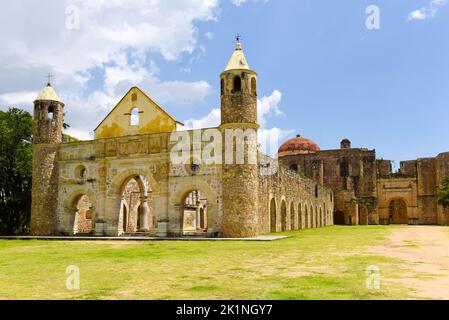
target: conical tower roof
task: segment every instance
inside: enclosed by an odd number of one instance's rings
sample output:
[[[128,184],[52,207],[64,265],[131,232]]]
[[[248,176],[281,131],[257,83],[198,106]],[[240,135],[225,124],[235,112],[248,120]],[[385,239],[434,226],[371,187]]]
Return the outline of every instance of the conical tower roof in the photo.
[[[237,70],[241,69],[246,70],[250,70],[250,68],[247,62],[246,58],[242,49],[241,43],[238,41],[236,46],[236,50],[234,52],[225,69],[225,72],[231,70]]]
[[[40,101],[44,100],[49,101],[54,101],[58,102],[63,103],[50,83],[48,83],[46,87],[41,91],[35,101]]]

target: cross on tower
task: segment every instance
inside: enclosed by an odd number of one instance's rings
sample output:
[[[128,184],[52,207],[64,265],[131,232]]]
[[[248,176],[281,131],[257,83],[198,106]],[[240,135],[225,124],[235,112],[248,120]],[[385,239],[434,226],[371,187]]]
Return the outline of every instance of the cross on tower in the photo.
[[[51,79],[55,77],[50,73],[46,76],[48,80],[48,85],[51,85]]]
[[[240,43],[242,38],[242,36],[238,33],[237,32],[236,39],[237,43]]]

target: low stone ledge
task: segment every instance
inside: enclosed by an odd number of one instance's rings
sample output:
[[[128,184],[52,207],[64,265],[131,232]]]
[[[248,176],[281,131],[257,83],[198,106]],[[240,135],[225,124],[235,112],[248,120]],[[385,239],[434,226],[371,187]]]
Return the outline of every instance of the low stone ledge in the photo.
[[[162,238],[158,237],[80,237],[72,236],[74,237],[54,236],[1,236],[0,240],[32,240],[55,241],[206,241],[255,241],[266,242],[286,239],[290,236],[261,236],[253,238],[199,238],[191,237],[193,238],[185,237],[166,237]]]

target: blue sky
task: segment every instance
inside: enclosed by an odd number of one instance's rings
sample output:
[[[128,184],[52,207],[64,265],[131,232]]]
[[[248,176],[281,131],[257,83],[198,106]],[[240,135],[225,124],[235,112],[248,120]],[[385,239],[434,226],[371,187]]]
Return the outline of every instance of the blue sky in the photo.
[[[3,109],[12,104],[19,104],[30,109],[29,100],[44,84],[46,72],[55,72],[54,86],[66,102],[67,121],[72,124],[72,133],[83,137],[95,127],[131,85],[139,85],[179,120],[189,123],[213,124],[218,119],[210,112],[219,107],[218,78],[235,48],[235,33],[242,33],[244,51],[251,67],[259,73],[259,94],[263,110],[263,127],[267,130],[277,129],[284,140],[298,133],[317,142],[322,149],[338,148],[340,139],[348,137],[355,147],[376,148],[378,157],[398,161],[436,155],[449,149],[449,5],[443,0],[420,0],[332,1],[313,0],[183,1],[169,0],[152,8],[147,0],[115,0],[112,5],[101,4],[97,7],[85,9],[86,0],[59,2],[45,0],[45,4],[51,7],[64,23],[64,6],[72,4],[81,8],[81,27],[78,33],[73,30],[52,31],[55,26],[27,26],[39,34],[46,34],[53,49],[42,49],[42,37],[38,44],[26,26],[5,37],[11,51],[0,53],[0,105]],[[368,5],[377,5],[380,10],[380,30],[368,30],[364,24],[368,16],[365,12]],[[147,6],[161,13],[158,17],[141,14]],[[0,12],[13,18],[16,11],[10,6]],[[128,5],[134,2],[139,11],[133,12]],[[97,32],[93,27],[102,24],[106,27]],[[23,6],[32,2],[21,0]],[[37,7],[30,12],[46,9]],[[24,9],[17,6],[17,14]]]

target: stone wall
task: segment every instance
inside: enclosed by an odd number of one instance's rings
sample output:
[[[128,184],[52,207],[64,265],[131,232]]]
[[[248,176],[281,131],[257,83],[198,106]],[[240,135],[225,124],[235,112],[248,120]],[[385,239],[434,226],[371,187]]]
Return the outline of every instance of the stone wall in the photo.
[[[344,215],[344,223],[349,225],[366,224],[378,224],[378,216],[376,208],[376,199],[377,193],[376,178],[377,172],[375,151],[364,149],[341,149],[335,150],[317,151],[319,152],[284,156],[279,160],[288,167],[296,165],[300,173],[318,182],[330,187],[333,191],[335,196],[335,213]]]
[[[303,175],[291,170],[286,166],[267,156],[260,155],[259,166],[260,173],[259,188],[259,219],[260,233],[265,233],[275,231],[277,232],[289,230],[295,230],[333,225],[333,212],[334,208],[333,197],[333,193],[331,189],[321,185]],[[272,201],[274,200],[275,205],[273,213]]]

